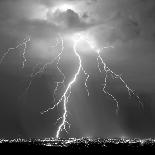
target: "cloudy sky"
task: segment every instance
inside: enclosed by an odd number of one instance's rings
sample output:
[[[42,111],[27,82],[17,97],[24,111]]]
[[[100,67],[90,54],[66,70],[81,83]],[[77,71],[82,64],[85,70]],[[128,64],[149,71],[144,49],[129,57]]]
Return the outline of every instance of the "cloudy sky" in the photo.
[[[15,138],[19,137],[26,138],[42,138],[55,136],[57,128],[61,122],[56,120],[62,115],[62,106],[43,115],[39,113],[54,104],[53,97],[53,91],[56,85],[55,81],[61,81],[62,78],[56,66],[56,62],[48,66],[44,73],[35,77],[28,91],[25,91],[28,85],[30,75],[33,70],[37,72],[40,67],[54,59],[62,47],[53,48],[52,46],[56,44],[59,35],[66,36],[70,36],[75,33],[87,33],[95,42],[99,49],[110,44],[113,48],[104,49],[101,55],[104,60],[111,69],[122,76],[129,86],[135,90],[143,103],[143,110],[134,96],[129,98],[127,91],[119,80],[108,79],[107,90],[111,93],[118,99],[120,108],[117,116],[115,112],[116,105],[111,99],[100,90],[102,90],[105,74],[100,74],[97,69],[96,55],[93,51],[80,54],[87,73],[91,74],[88,85],[90,96],[88,97],[84,87],[84,78],[81,73],[72,90],[72,95],[69,101],[68,108],[69,112],[68,116],[68,120],[71,125],[68,135],[63,131],[60,136],[67,137],[81,137],[85,136],[98,137],[138,137],[143,138],[155,136],[155,127],[154,123],[155,119],[155,108],[154,104],[155,100],[155,73],[154,69],[155,63],[155,5],[154,0],[56,0],[0,0],[0,58],[2,58],[4,53],[10,48],[14,48],[25,39],[31,37],[27,45],[25,56],[27,60],[23,69],[22,68],[23,55],[24,46],[22,46],[10,51],[3,61],[0,66],[0,137],[5,138]],[[64,38],[64,52],[60,64],[62,70],[66,76],[65,83],[67,85],[74,75],[77,69],[78,62],[73,50],[73,42]],[[61,87],[56,96],[56,100],[60,97],[64,89]]]

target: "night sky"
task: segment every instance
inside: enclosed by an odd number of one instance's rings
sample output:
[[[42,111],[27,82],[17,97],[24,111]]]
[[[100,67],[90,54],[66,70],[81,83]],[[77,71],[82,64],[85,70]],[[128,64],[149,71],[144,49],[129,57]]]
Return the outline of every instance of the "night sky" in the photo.
[[[63,115],[63,104],[41,116],[41,112],[54,105],[53,92],[56,86],[56,81],[62,81],[62,76],[58,70],[56,61],[52,64],[48,65],[44,72],[36,75],[32,81],[30,88],[26,89],[31,79],[30,76],[33,71],[37,72],[44,64],[54,60],[61,48],[61,47],[54,48],[51,46],[55,45],[58,34],[67,35],[73,34],[77,32],[86,32],[92,36],[97,44],[99,48],[110,45],[114,48],[106,48],[101,54],[102,58],[115,73],[120,74],[127,83],[136,93],[140,98],[143,103],[143,109],[133,94],[130,98],[127,90],[120,81],[109,76],[107,83],[107,89],[119,102],[119,113],[116,115],[116,105],[114,101],[102,91],[105,76],[105,72],[99,73],[97,66],[96,55],[93,51],[83,52],[80,53],[83,65],[90,77],[87,83],[90,94],[89,98],[85,89],[85,77],[81,72],[72,88],[72,94],[67,105],[69,114],[67,118],[72,128],[67,128],[68,132],[62,131],[60,135],[65,138],[74,137],[78,138],[87,136],[91,137],[112,138],[116,137],[139,138],[146,138],[155,137],[155,73],[154,69],[155,65],[155,4],[154,0],[0,0],[0,58],[2,58],[4,53],[10,48],[14,48],[26,38],[30,36],[30,40],[27,44],[25,56],[26,58],[25,67],[22,68],[24,46],[11,50],[0,65],[0,138],[12,139],[15,138],[38,138],[55,137],[57,129],[61,122],[56,120]],[[73,77],[76,72],[78,65],[78,61],[73,51],[73,43],[64,39],[64,51],[59,64],[60,67],[66,77],[64,83],[65,87]],[[55,97],[58,102],[65,89],[62,85],[58,91]],[[64,10],[58,8],[65,4],[72,6]]]

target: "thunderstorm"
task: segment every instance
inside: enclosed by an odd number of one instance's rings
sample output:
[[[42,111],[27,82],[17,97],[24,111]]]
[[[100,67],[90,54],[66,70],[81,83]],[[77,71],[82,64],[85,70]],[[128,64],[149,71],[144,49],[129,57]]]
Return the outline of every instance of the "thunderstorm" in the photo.
[[[17,138],[15,137],[42,139],[50,137],[53,140],[61,143],[61,140],[65,138],[74,138],[66,143],[74,142],[75,138],[88,137],[88,139],[99,137],[106,138],[143,138],[155,136],[154,113],[155,108],[154,103],[155,99],[154,90],[154,80],[155,76],[154,69],[155,62],[154,47],[154,4],[152,0],[148,2],[136,1],[110,0],[49,0],[15,1],[8,0],[0,2],[0,40],[1,44],[0,55],[0,83],[1,87],[0,91],[1,105],[0,111],[1,126],[0,133],[2,137]]]
[[[68,84],[63,94],[57,103],[53,106],[42,112],[41,113],[42,115],[56,108],[59,104],[63,104],[63,112],[61,117],[57,119],[57,121],[61,120],[61,122],[56,132],[56,139],[60,138],[61,134],[61,133],[64,129],[68,134],[66,127],[68,125],[70,129],[71,124],[67,121],[68,114],[68,110],[67,110],[69,99],[72,93],[72,86],[76,83],[77,79],[79,76],[80,72],[83,72],[85,76],[86,74],[85,84],[85,88],[89,97],[89,90],[87,85],[87,81],[88,81],[90,76],[86,71],[83,66],[81,57],[77,48],[81,42],[87,42],[91,49],[95,52],[97,56],[97,60],[98,68],[99,72],[105,72],[106,75],[104,79],[103,89],[103,93],[107,94],[114,102],[116,105],[116,114],[118,114],[119,110],[119,103],[115,97],[110,93],[106,90],[107,86],[107,80],[109,73],[113,78],[118,78],[122,83],[127,90],[129,95],[129,96],[134,95],[136,96],[138,102],[143,106],[143,104],[140,99],[138,95],[136,94],[134,90],[131,89],[128,85],[123,79],[121,75],[117,74],[110,69],[104,61],[100,54],[106,48],[115,48],[112,46],[107,46],[103,47],[100,49],[95,46],[92,41],[82,34],[79,33],[75,35],[77,37],[73,37],[73,51],[78,60],[79,63],[78,68],[72,79]],[[56,48],[60,45],[61,49],[58,55],[52,61],[48,62],[45,64],[36,72],[33,71],[31,75],[30,76],[30,80],[27,88],[26,89],[27,92],[31,86],[32,80],[34,80],[36,75],[40,74],[44,72],[47,66],[55,62],[56,60],[57,64],[57,69],[60,73],[63,78],[63,80],[61,81],[57,81],[56,84],[53,95],[54,100],[55,102],[55,95],[60,85],[64,85],[62,86],[65,87],[64,83],[66,78],[65,75],[59,66],[59,61],[61,60],[61,56],[64,50],[64,40],[61,34],[58,34],[56,45],[53,45],[52,48]],[[27,37],[23,42],[19,44],[14,48],[9,48],[3,55],[0,61],[0,63],[4,63],[2,62],[4,61],[6,56],[13,50],[15,50],[21,46],[23,46],[23,51],[22,55],[23,57],[22,68],[24,68],[25,63],[27,60],[25,57],[26,50],[27,46],[27,42],[31,41],[30,36],[27,40]],[[103,66],[103,70],[101,70],[101,66]]]

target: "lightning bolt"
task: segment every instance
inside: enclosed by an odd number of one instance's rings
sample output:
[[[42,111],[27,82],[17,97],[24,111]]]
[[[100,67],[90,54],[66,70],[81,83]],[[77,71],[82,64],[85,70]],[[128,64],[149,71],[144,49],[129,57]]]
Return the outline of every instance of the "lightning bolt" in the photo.
[[[30,42],[31,38],[30,40],[30,36],[29,36],[25,38],[24,41],[16,45],[18,46],[10,48],[5,52],[4,53],[1,58],[0,61],[0,65],[1,65],[7,56],[12,52],[20,47],[23,47],[22,58],[23,58],[22,65],[22,70],[25,66],[26,61],[27,63],[26,55],[25,57],[27,47],[27,43]]]
[[[56,138],[59,138],[60,134],[60,132],[64,129],[68,134],[66,127],[66,125],[67,123],[70,129],[70,125],[68,121],[67,120],[68,113],[67,106],[68,101],[71,94],[71,90],[73,85],[76,81],[81,71],[83,71],[84,75],[86,76],[85,83],[85,88],[87,92],[87,93],[89,97],[89,92],[87,84],[87,82],[89,78],[89,74],[87,73],[82,65],[82,61],[80,56],[77,50],[77,46],[79,41],[80,41],[80,38],[74,42],[73,49],[74,52],[76,57],[77,57],[78,61],[78,68],[76,73],[75,73],[73,78],[69,83],[63,94],[57,103],[52,107],[48,109],[47,110],[42,112],[41,114],[43,114],[49,111],[50,110],[52,110],[62,102],[63,102],[63,114],[59,119],[58,117],[57,122],[58,120],[62,120],[61,124],[60,124],[56,133]],[[62,72],[58,66],[59,64],[59,62],[61,58],[61,54],[60,54],[59,58],[58,56],[57,67],[59,71],[63,76],[64,78],[62,82],[57,82],[57,85],[54,91],[54,95],[55,93],[58,89],[59,84],[64,84],[65,77],[63,72]],[[62,49],[61,53],[63,52],[64,46],[63,48],[63,43],[62,45]]]
[[[107,82],[108,75],[109,71],[112,75],[114,74],[115,76],[115,73],[108,67],[107,66],[105,62],[103,60],[100,54],[100,50],[101,52],[100,48],[99,50],[97,50],[98,57],[97,58],[98,68],[101,73],[102,71],[100,67],[100,62],[101,60],[101,64],[104,66],[104,70],[106,74],[105,77],[103,87],[103,92],[111,97],[116,104],[116,113],[118,113],[119,107],[118,101],[117,100],[112,94],[107,91],[106,92]]]
[[[137,100],[142,106],[143,108],[143,103],[141,102],[139,97],[135,92],[135,91],[131,89],[122,77],[121,75],[117,74],[110,69],[104,61],[100,53],[106,48],[113,48],[112,46],[106,47],[104,47],[100,49],[96,49],[93,44],[93,43],[88,40],[83,38],[80,35],[78,39],[74,40],[73,47],[73,51],[78,61],[78,66],[77,70],[72,79],[68,84],[69,85],[65,86],[65,79],[66,79],[65,75],[61,69],[59,64],[61,59],[61,57],[64,51],[64,42],[63,37],[59,34],[57,35],[59,36],[57,39],[56,44],[51,46],[53,48],[58,48],[59,44],[61,48],[61,49],[57,56],[52,61],[48,62],[41,67],[40,66],[39,71],[36,71],[37,65],[34,67],[32,73],[31,72],[29,83],[27,88],[26,89],[27,92],[31,86],[32,82],[38,74],[40,74],[44,72],[47,67],[47,66],[53,64],[56,60],[56,65],[57,69],[63,78],[62,81],[56,81],[56,86],[53,93],[54,105],[54,106],[49,108],[41,113],[42,115],[54,109],[61,103],[63,104],[63,113],[61,117],[57,119],[57,121],[61,120],[61,122],[56,132],[56,136],[57,140],[59,138],[62,131],[64,130],[68,133],[67,128],[67,124],[70,129],[70,124],[67,120],[68,116],[68,110],[67,105],[69,101],[70,96],[72,93],[72,88],[75,83],[76,83],[77,79],[81,71],[86,76],[85,83],[84,83],[86,91],[88,96],[90,95],[88,88],[87,82],[90,76],[86,71],[83,66],[82,64],[82,60],[79,53],[78,52],[77,48],[78,44],[81,40],[85,40],[90,46],[97,54],[97,66],[100,73],[105,72],[105,75],[103,87],[103,91],[106,95],[110,96],[116,105],[116,112],[118,115],[119,107],[119,103],[117,99],[111,93],[106,90],[107,86],[107,81],[110,74],[113,79],[119,79],[127,90],[129,95],[130,96],[135,95],[137,99]],[[24,68],[27,61],[25,54],[26,54],[27,44],[30,40],[30,37],[26,38],[24,41],[16,46],[15,48],[9,48],[3,55],[0,60],[0,64],[2,64],[7,55],[8,55],[13,51],[20,47],[24,47],[22,54],[23,61],[22,62],[22,68]],[[61,85],[65,88],[66,86],[66,88],[63,94],[57,102],[56,101],[55,97],[58,90]],[[103,69],[100,68],[102,67]]]
[[[68,124],[70,128],[70,125],[67,120],[68,113],[67,109],[67,105],[69,98],[71,94],[71,89],[73,85],[76,81],[78,76],[79,75],[81,70],[82,70],[87,77],[85,81],[85,87],[88,93],[88,97],[89,95],[89,91],[87,86],[87,82],[89,77],[89,75],[84,69],[82,65],[82,60],[77,50],[77,47],[78,43],[82,38],[78,37],[80,38],[74,42],[73,48],[75,55],[76,55],[79,62],[79,64],[78,69],[73,78],[69,83],[64,93],[60,99],[55,106],[50,109],[54,109],[56,105],[59,105],[63,100],[63,109],[64,111],[63,116],[58,119],[58,120],[62,119],[62,121],[58,128],[57,132],[56,133],[56,138],[59,138],[60,136],[61,131],[64,130],[66,131],[66,125]],[[121,76],[122,75],[117,74],[111,70],[103,60],[103,59],[100,54],[103,49],[108,48],[113,48],[113,46],[110,46],[106,47],[105,45],[105,47],[101,49],[97,49],[96,51],[97,55],[97,66],[100,72],[102,72],[101,67],[100,69],[101,64],[103,66],[103,70],[106,74],[104,79],[103,90],[104,93],[111,97],[111,98],[114,102],[116,105],[116,114],[118,114],[119,110],[119,103],[117,99],[109,92],[106,90],[107,86],[108,73],[109,75],[109,72],[113,79],[115,79],[116,78],[120,80],[127,90],[129,95],[129,96],[134,95],[135,95],[138,101],[141,105],[143,108],[143,104],[140,100],[139,96],[137,95],[136,94],[134,90],[132,90]],[[86,40],[90,47],[94,48],[94,47],[90,41]]]
[[[63,41],[62,37],[59,33],[58,36],[58,38],[56,40],[56,44],[51,46],[51,45],[48,47],[57,48],[59,44],[61,44],[61,48],[62,47],[59,53],[55,58],[48,62],[43,65],[39,69],[37,72],[35,71],[37,67],[39,64],[36,65],[33,69],[31,74],[30,75],[28,85],[25,91],[26,92],[30,89],[32,82],[36,77],[36,76],[41,74],[44,73],[44,72],[48,66],[49,65],[53,64],[56,60],[57,62],[57,68],[60,73],[63,77],[63,81],[57,82],[56,83],[56,89],[55,87],[53,97],[55,102],[55,95],[57,91],[59,86],[61,85],[59,84],[63,84],[64,86],[65,77],[64,73],[61,70],[58,65],[59,65],[60,58],[63,52],[64,47],[63,44],[64,44]],[[48,111],[51,109],[49,108],[47,111]]]
[[[59,138],[60,134],[60,133],[62,130],[63,128],[66,132],[66,124],[69,124],[70,125],[67,120],[67,114],[68,114],[67,110],[67,106],[68,100],[71,94],[71,90],[72,86],[76,81],[79,74],[83,67],[82,68],[82,63],[81,58],[76,49],[76,47],[78,43],[79,42],[75,42],[73,49],[76,56],[77,56],[79,63],[78,69],[73,78],[69,83],[63,95],[57,104],[59,104],[63,99],[64,110],[63,108],[64,112],[62,118],[62,122],[58,128],[56,135],[56,138]]]
[[[122,77],[121,75],[117,74],[111,70],[103,60],[103,59],[100,54],[100,52],[104,49],[101,49],[97,50],[97,52],[98,58],[97,56],[98,68],[101,73],[102,71],[100,67],[100,61],[103,66],[105,74],[106,73],[103,86],[103,92],[111,97],[116,104],[116,113],[118,114],[119,109],[119,105],[117,99],[110,93],[106,90],[107,86],[108,73],[110,73],[110,74],[114,80],[115,78],[120,80],[127,90],[130,97],[132,96],[130,95],[135,95],[138,101],[142,107],[143,109],[143,103],[141,101],[139,96],[137,95],[136,94],[134,90],[130,88],[123,78]],[[103,47],[106,48],[110,48],[108,47]],[[110,47],[114,48],[111,46],[110,46]]]
[[[72,79],[68,84],[63,94],[57,103],[52,107],[42,112],[41,114],[43,114],[49,111],[49,110],[53,110],[56,107],[61,103],[63,103],[63,113],[61,117],[57,119],[57,121],[61,120],[61,122],[56,132],[56,136],[57,140],[60,136],[60,133],[64,130],[68,133],[66,126],[67,126],[67,124],[70,129],[70,124],[67,120],[68,114],[67,105],[69,101],[69,98],[72,92],[71,90],[73,85],[75,84],[80,73],[82,70],[86,77],[85,82],[85,88],[87,92],[87,93],[89,97],[89,92],[87,84],[87,82],[90,76],[85,70],[83,66],[82,65],[82,60],[77,50],[78,43],[82,40],[84,39],[90,46],[93,50],[95,48],[91,42],[87,39],[82,38],[80,34],[79,37],[79,38],[74,41],[73,48],[74,53],[78,60],[78,68]],[[116,114],[118,114],[119,108],[119,103],[115,97],[109,92],[106,90],[107,86],[107,85],[108,73],[109,75],[109,72],[113,79],[117,78],[121,81],[128,91],[130,97],[132,94],[135,95],[138,101],[141,105],[143,105],[141,101],[140,100],[139,96],[135,94],[134,90],[131,89],[121,76],[112,71],[103,60],[103,59],[100,54],[103,49],[108,48],[113,48],[113,46],[106,46],[101,49],[95,49],[95,51],[97,54],[97,65],[99,72],[102,72],[101,67],[102,66],[103,66],[103,70],[106,74],[104,79],[103,90],[104,93],[111,97],[111,98],[114,102],[116,105]],[[60,70],[59,66],[59,62],[61,58],[61,55],[64,49],[63,42],[63,38],[62,41],[62,49],[58,57],[57,64],[57,68],[64,78],[63,77],[63,81],[59,82],[57,82],[57,85],[54,91],[54,95],[58,89],[60,83],[64,85],[65,77],[64,73]]]

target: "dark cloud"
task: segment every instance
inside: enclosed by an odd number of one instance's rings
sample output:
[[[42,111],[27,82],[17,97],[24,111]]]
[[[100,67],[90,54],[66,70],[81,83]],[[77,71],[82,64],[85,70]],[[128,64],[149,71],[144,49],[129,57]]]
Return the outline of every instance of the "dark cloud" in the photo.
[[[154,5],[155,7],[154,1],[151,0],[147,1],[138,1],[140,0],[133,1],[129,1],[115,0],[117,1],[112,0],[106,1],[98,0],[96,4],[93,9],[88,11],[92,12],[91,14],[94,19],[94,22],[96,19],[96,26],[99,25],[99,27],[103,27],[101,31],[100,30],[99,35],[106,32],[106,27],[114,27],[112,28],[109,34],[109,28],[107,28],[109,35],[106,42],[110,41],[114,42],[118,40],[123,41],[129,41],[135,38],[142,38],[146,40],[150,40],[154,41],[154,23],[155,25],[154,16]]]
[[[88,25],[83,19],[83,18],[80,17],[79,14],[74,11],[70,9],[66,10],[65,12],[59,11],[61,10],[58,10],[53,14],[48,16],[51,21],[63,29],[69,30],[72,29],[84,29],[89,27],[89,23]]]
[[[92,7],[92,9],[83,10],[83,15],[79,17],[79,14],[73,10],[68,10],[64,12],[58,11],[52,15],[52,14],[48,13],[48,19],[52,22],[56,22],[60,26],[61,24],[66,27],[74,29],[84,29],[92,27],[90,26],[104,25],[111,26],[111,22],[114,28],[110,33],[109,37],[107,41],[115,42],[117,40],[125,40],[127,41],[137,37],[141,34],[145,38],[149,38],[153,40],[155,32],[154,27],[154,3],[152,0],[146,1],[138,1],[140,0],[132,1],[124,1],[120,0],[112,1],[114,0],[106,1],[107,0],[102,1],[98,0],[99,1],[93,1],[89,0],[87,1],[73,1],[77,4],[80,3],[84,5],[90,4],[95,4],[93,9],[93,5],[90,8]],[[45,8],[43,6],[45,3],[47,8],[59,4],[63,2],[74,2],[72,1],[63,0],[57,1],[39,1],[35,0],[31,1],[20,1],[18,0],[14,1],[9,0],[5,1],[1,1],[0,9],[1,15],[0,14],[1,23],[1,30],[9,25],[11,28],[11,23],[18,23],[19,21],[24,19],[26,21],[39,19],[46,23],[41,17],[41,11],[44,11]],[[88,21],[94,23],[88,23]],[[12,27],[12,28],[14,32],[14,27]],[[36,23],[40,25],[39,22]],[[40,13],[36,14],[40,11]],[[102,30],[105,31],[105,29]],[[27,25],[29,24],[24,24]],[[18,30],[18,25],[17,28]]]
[[[140,38],[141,34],[141,29],[138,22],[132,19],[123,17],[114,17],[113,19],[106,24],[102,24],[98,25],[97,26],[93,28],[94,34],[95,35],[97,40],[98,40],[98,43],[102,45],[103,44],[105,43],[113,45],[116,41],[126,42]]]
[[[118,13],[112,20],[112,22],[116,22],[113,24],[115,25],[111,31],[111,35],[109,32],[109,40],[106,41],[114,42],[118,40],[124,41],[128,41],[133,40],[139,38],[141,34],[141,30],[140,26],[138,22],[132,18],[124,16],[123,15]]]

